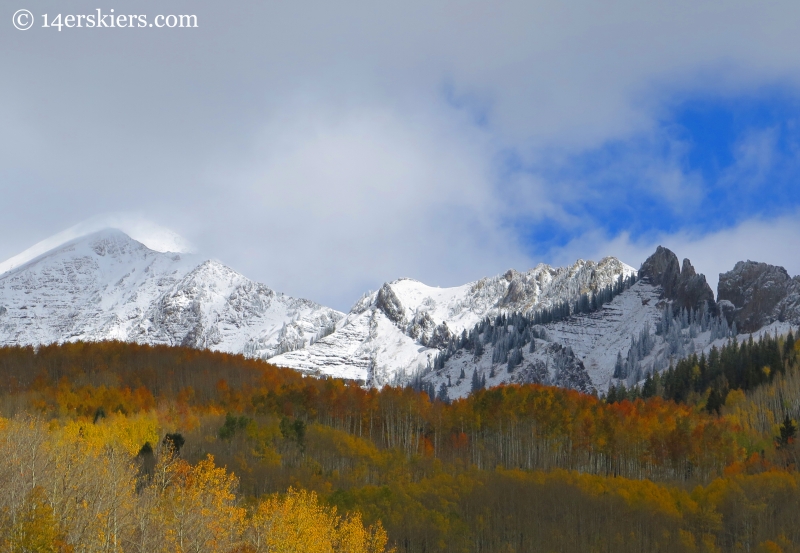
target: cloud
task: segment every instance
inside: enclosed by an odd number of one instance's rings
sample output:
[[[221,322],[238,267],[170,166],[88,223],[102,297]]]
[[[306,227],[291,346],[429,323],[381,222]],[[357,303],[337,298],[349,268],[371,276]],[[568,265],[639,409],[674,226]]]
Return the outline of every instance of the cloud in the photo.
[[[773,127],[764,129],[751,130],[735,144],[734,149],[735,161],[730,167],[726,168],[720,178],[720,185],[735,191],[741,189],[750,192],[765,185],[779,159],[778,146],[778,129]]]
[[[777,84],[796,94],[800,72],[800,37],[795,29],[800,7],[796,2],[655,2],[571,3],[412,1],[399,3],[302,1],[277,3],[136,0],[136,11],[153,16],[166,11],[197,14],[199,29],[35,29],[0,34],[0,196],[6,209],[0,219],[0,260],[98,213],[133,211],[191,238],[200,250],[275,288],[345,308],[365,289],[406,274],[444,286],[532,263],[543,253],[528,241],[529,226],[553,223],[553,233],[568,236],[630,232],[639,242],[662,204],[674,214],[701,203],[705,193],[696,174],[682,166],[681,141],[664,141],[663,121],[676,102],[696,94],[735,96]],[[763,151],[755,141],[748,174],[759,178]],[[569,164],[586,161],[586,153],[601,152],[607,160],[569,172]],[[39,13],[67,13],[64,2],[40,0]],[[98,8],[90,0],[71,0],[69,11],[88,14]],[[645,211],[631,201],[630,186],[654,201]]]
[[[507,203],[492,195],[492,166],[481,153],[485,139],[481,132],[456,120],[428,114],[411,117],[384,109],[358,109],[344,114],[331,112],[317,104],[305,104],[301,107],[288,108],[262,131],[253,145],[253,160],[231,171],[227,163],[210,172],[209,181],[228,183],[224,195],[215,195],[214,208],[203,211],[203,220],[213,222],[207,228],[227,227],[228,235],[203,234],[200,239],[219,257],[229,256],[241,260],[239,270],[254,273],[265,258],[271,261],[263,274],[269,284],[289,293],[331,298],[339,305],[348,305],[370,286],[406,275],[432,284],[453,285],[496,272],[507,263],[528,263],[512,233],[502,227],[502,209]],[[237,220],[227,218],[228,210],[239,209]],[[245,238],[231,243],[229,233]]]

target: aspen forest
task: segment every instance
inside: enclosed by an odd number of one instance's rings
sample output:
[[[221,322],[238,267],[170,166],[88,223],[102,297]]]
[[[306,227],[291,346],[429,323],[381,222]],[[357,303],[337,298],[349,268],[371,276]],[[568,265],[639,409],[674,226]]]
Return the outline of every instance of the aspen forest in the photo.
[[[794,439],[800,414],[800,344],[791,335],[714,352],[711,360],[691,358],[634,390],[614,389],[605,397],[541,385],[513,385],[478,390],[467,398],[447,402],[413,388],[366,389],[353,382],[311,377],[240,356],[184,348],[109,342],[0,348],[0,551],[17,552],[410,552],[707,552],[800,552],[800,471],[800,448]]]

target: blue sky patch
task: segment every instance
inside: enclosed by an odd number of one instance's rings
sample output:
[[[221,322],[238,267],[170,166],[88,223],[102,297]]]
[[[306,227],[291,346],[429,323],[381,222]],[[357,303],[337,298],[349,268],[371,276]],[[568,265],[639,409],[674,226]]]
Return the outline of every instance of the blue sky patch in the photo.
[[[671,233],[681,230],[700,235],[732,227],[749,218],[771,218],[795,211],[800,204],[800,101],[792,95],[774,91],[757,95],[733,98],[704,97],[687,99],[675,105],[657,125],[655,132],[608,143],[594,150],[582,152],[557,165],[525,168],[552,184],[551,199],[572,217],[531,222],[522,233],[532,254],[545,254],[590,230],[600,229],[611,237],[627,231],[634,240],[660,233]],[[505,170],[519,170],[510,163]]]

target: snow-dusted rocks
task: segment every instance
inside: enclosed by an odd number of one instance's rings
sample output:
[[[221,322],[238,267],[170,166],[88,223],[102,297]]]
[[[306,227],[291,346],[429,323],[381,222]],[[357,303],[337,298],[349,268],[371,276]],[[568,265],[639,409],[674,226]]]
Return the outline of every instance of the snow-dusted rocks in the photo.
[[[783,267],[749,261],[737,263],[732,271],[720,274],[718,291],[721,307],[731,323],[736,322],[741,330],[753,331],[774,322],[790,322],[796,325],[800,323],[800,277],[791,278]]]
[[[501,330],[502,338],[491,337],[485,332],[478,337],[483,345],[479,354],[473,349],[460,348],[442,366],[422,371],[421,382],[438,391],[444,383],[449,399],[467,396],[472,390],[472,373],[476,370],[481,378],[485,378],[487,387],[508,383],[538,383],[562,386],[589,392],[593,390],[604,392],[612,382],[617,356],[627,357],[632,335],[637,337],[644,328],[654,333],[663,313],[664,303],[660,303],[661,288],[639,281],[593,313],[572,315],[560,321],[532,326],[523,338],[521,328],[515,328],[512,320]],[[634,371],[651,369],[657,358],[655,350],[643,359],[636,359]],[[516,362],[508,363],[514,354],[521,356]]]
[[[252,281],[219,263],[187,254],[153,251],[118,230],[107,229],[68,242],[0,275],[0,344],[38,344],[81,340],[92,341],[112,339],[152,344],[185,345],[266,358],[287,350],[304,346],[333,326],[344,315],[315,303],[278,294],[264,285]]]
[[[376,386],[394,383],[406,384],[418,373],[431,365],[440,348],[444,347],[452,337],[470,329],[483,318],[501,313],[522,312],[554,306],[564,301],[574,301],[582,294],[595,292],[612,284],[621,276],[627,277],[635,273],[634,269],[614,258],[606,258],[598,263],[580,260],[570,267],[555,268],[542,264],[525,273],[510,270],[502,275],[451,288],[435,288],[411,279],[402,279],[384,284],[378,292],[368,294],[358,301],[347,316],[337,324],[336,331],[303,350],[289,352],[270,359],[272,363],[314,373],[358,379]]]
[[[697,309],[705,302],[713,312],[715,304],[714,295],[703,274],[697,274],[689,259],[683,259],[683,265],[679,267],[678,258],[673,252],[666,248],[658,245],[656,252],[647,259],[641,266],[639,275],[642,280],[656,286],[661,286],[662,297],[674,302],[678,308]]]
[[[551,384],[587,391],[605,392],[610,385],[638,385],[648,373],[664,371],[671,363],[690,355],[706,353],[736,337],[741,341],[750,338],[739,331],[753,332],[755,339],[766,333],[787,333],[791,323],[800,323],[800,279],[791,279],[782,268],[749,262],[737,264],[735,270],[720,277],[719,303],[714,304],[714,297],[703,275],[698,275],[688,260],[679,265],[677,255],[660,247],[640,268],[638,282],[620,292],[609,302],[585,310],[576,309],[538,325],[536,317],[516,316],[484,321],[466,336],[446,344],[433,366],[424,368],[412,381],[414,385],[440,397],[464,397],[478,384],[492,386],[504,383],[527,382]]]

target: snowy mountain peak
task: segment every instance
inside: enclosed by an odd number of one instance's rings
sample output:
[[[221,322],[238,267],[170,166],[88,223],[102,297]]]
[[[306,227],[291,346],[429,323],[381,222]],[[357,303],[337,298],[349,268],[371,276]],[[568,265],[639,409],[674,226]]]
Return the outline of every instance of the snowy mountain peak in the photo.
[[[267,286],[250,280],[219,262],[188,254],[154,251],[118,229],[99,230],[64,242],[0,275],[0,344],[37,344],[81,340],[91,341],[113,339],[153,344],[185,345],[265,357],[307,345],[342,318],[343,314],[310,301],[278,295]]]
[[[369,385],[410,384],[454,398],[471,392],[467,371],[489,385],[511,382],[543,382],[584,390],[604,390],[613,383],[637,384],[649,371],[662,370],[677,358],[707,349],[737,333],[737,328],[762,331],[800,322],[800,281],[781,268],[751,262],[741,263],[720,278],[719,305],[702,274],[697,273],[691,263],[660,246],[638,271],[611,256],[597,262],[580,259],[565,268],[541,264],[527,271],[513,270],[458,286],[434,287],[409,277],[386,282],[377,291],[365,293],[346,315],[307,300],[284,296],[219,262],[191,254],[157,251],[118,228],[101,228],[51,240],[53,247],[44,250],[41,243],[1,265],[7,269],[0,276],[0,345],[29,345],[70,341],[120,340],[211,349],[267,359],[276,364],[310,373],[360,380]]]
[[[64,246],[96,237],[100,235],[110,237],[115,236],[120,239],[122,235],[154,251],[163,252],[190,253],[193,249],[189,242],[174,232],[170,230],[145,220],[123,216],[114,216],[93,219],[79,224],[47,238],[4,262],[0,263],[0,274],[4,273],[21,266],[41,256],[54,252]]]
[[[104,229],[72,239],[56,246],[49,250],[33,256],[33,247],[3,263],[0,268],[9,267],[8,270],[21,269],[27,266],[58,256],[73,257],[77,255],[83,255],[116,258],[138,251],[148,250],[143,244],[135,241],[118,229]]]

